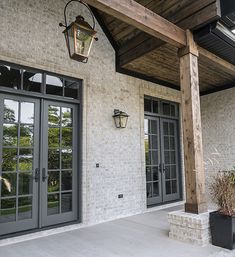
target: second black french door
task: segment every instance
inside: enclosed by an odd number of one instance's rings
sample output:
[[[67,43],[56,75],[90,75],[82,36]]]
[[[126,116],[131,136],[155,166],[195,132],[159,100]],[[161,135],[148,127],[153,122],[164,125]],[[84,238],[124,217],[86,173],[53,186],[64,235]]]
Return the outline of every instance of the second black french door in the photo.
[[[147,202],[149,206],[179,199],[180,198],[179,179],[179,163],[178,140],[178,121],[173,119],[164,118],[147,116],[145,118],[145,146],[146,168],[146,180]]]
[[[77,122],[78,118],[77,105],[67,103],[9,95],[0,95],[0,135],[1,139],[0,156],[1,160],[0,165],[0,235],[22,231],[72,221],[77,219],[78,171],[77,158],[78,152],[78,129]]]

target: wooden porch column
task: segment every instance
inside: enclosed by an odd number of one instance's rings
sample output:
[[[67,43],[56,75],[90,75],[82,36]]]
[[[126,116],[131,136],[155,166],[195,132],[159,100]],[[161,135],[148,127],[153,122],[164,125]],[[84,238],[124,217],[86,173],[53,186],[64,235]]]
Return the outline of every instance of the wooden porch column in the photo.
[[[180,60],[180,80],[181,86],[182,108],[183,130],[184,154],[185,179],[186,197],[185,211],[188,212],[197,214],[202,213],[207,211],[207,206],[205,196],[205,180],[203,159],[202,140],[201,120],[200,103],[199,87],[198,64],[198,49],[193,39],[193,34],[189,31],[187,31],[187,46],[180,49],[178,53]]]

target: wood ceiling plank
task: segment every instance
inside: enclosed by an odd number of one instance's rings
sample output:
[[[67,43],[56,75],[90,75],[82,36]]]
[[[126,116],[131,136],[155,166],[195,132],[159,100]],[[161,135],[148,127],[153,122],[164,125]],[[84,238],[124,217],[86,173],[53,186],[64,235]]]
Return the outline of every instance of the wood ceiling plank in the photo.
[[[158,15],[146,8],[136,2],[132,0],[124,1],[126,0],[113,1],[115,0],[86,0],[85,2],[90,5],[104,12],[114,16],[118,19],[143,31],[166,42],[174,45],[179,48],[180,48],[186,45],[186,35],[185,31]]]
[[[125,43],[123,47],[119,49],[118,54],[118,55],[122,57],[119,58],[120,61],[120,65],[122,65],[133,60],[136,58],[140,57],[142,55],[146,54],[161,45],[161,42],[159,39],[146,38],[146,40],[142,41],[142,45],[141,46],[138,42],[138,37],[143,37],[142,33],[138,35],[133,39],[128,42],[135,42],[136,42],[136,46],[133,46],[133,43],[128,47],[129,46],[127,45],[131,43]],[[201,10],[205,7],[211,9],[210,5],[215,5],[216,7],[216,1],[214,0],[200,0],[196,2],[197,4],[193,3],[189,6],[186,5],[185,10],[181,16],[177,12],[171,15],[170,20],[171,21],[175,23],[180,27],[186,29],[189,24],[194,24],[190,21],[186,23],[185,24],[185,17],[191,17],[193,13]],[[189,19],[187,18],[186,18],[187,21]],[[165,43],[163,42],[162,42],[163,45]],[[189,7],[192,6],[192,8]]]
[[[208,60],[211,64],[212,62],[214,66],[220,70],[220,69],[234,77],[235,80],[235,65],[234,65],[219,57],[205,49],[201,47],[199,47],[199,54],[202,58]]]
[[[202,9],[196,13],[190,16],[182,21],[181,22],[179,26],[183,28],[187,27],[189,28],[193,28],[195,29],[218,19],[221,17],[221,11],[219,1],[217,0],[217,1],[213,3]]]

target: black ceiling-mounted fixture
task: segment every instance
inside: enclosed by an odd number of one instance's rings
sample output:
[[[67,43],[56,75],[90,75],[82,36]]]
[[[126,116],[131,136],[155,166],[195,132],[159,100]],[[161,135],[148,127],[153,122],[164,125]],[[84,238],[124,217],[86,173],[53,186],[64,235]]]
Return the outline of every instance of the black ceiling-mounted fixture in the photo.
[[[233,0],[220,0],[221,10],[221,19],[226,26],[230,29],[232,30],[235,29],[235,1]]]
[[[70,58],[77,61],[85,63],[89,60],[88,59],[92,44],[94,40],[99,40],[95,36],[97,32],[95,30],[95,19],[93,14],[89,6],[85,3],[80,0],[71,0],[65,5],[64,10],[64,24],[60,22],[59,26],[64,27],[65,27],[65,30],[63,31],[65,38]],[[92,26],[87,22],[85,20],[83,16],[79,15],[77,16],[75,21],[68,25],[67,20],[67,8],[71,2],[77,2],[85,6],[89,11],[92,17],[93,22]]]
[[[194,32],[194,38],[197,43],[202,47],[224,59],[233,64],[235,64],[235,0],[220,0],[221,13],[221,17],[217,18],[219,19],[195,31]]]

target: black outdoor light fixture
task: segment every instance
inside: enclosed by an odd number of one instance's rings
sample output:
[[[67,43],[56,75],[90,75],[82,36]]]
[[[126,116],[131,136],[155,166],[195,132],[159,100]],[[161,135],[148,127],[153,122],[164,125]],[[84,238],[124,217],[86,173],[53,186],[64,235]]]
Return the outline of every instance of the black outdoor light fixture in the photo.
[[[93,14],[89,6],[85,3],[80,0],[71,0],[65,5],[64,12],[64,24],[60,23],[59,26],[64,27],[65,27],[65,30],[63,31],[65,38],[70,58],[77,61],[85,63],[87,63],[92,44],[94,40],[99,40],[95,36],[97,32],[95,30],[95,19]],[[80,15],[77,16],[75,21],[68,25],[67,20],[67,9],[68,5],[73,2],[77,2],[85,6],[89,11],[92,17],[93,22],[92,27],[89,23],[85,21],[84,17]]]
[[[123,112],[118,109],[114,109],[114,114],[113,116],[116,128],[126,128],[127,122],[129,115],[127,113]]]

